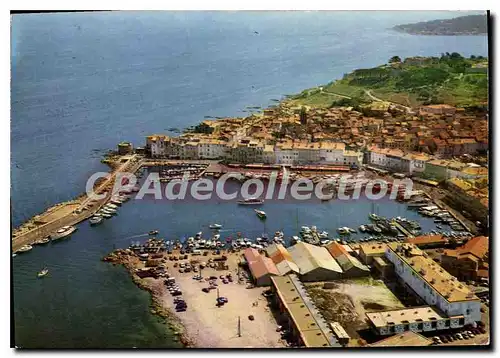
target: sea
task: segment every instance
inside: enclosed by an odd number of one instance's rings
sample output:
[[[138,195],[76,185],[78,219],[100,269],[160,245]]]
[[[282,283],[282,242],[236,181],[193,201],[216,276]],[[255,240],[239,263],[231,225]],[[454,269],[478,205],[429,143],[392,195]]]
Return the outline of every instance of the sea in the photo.
[[[146,135],[157,133],[173,134],[207,117],[248,116],[251,107],[267,107],[285,96],[338,79],[354,69],[371,67],[385,63],[393,56],[437,56],[445,52],[487,56],[487,36],[414,36],[393,31],[391,27],[398,24],[456,17],[465,13],[444,11],[370,12],[297,11],[267,12],[184,12],[119,11],[108,12],[34,14],[11,15],[11,223],[14,228],[53,204],[71,199],[84,191],[86,180],[95,172],[109,170],[100,161],[104,153],[121,141],[130,141],[136,146],[144,145]],[[259,222],[251,208],[216,202],[206,204],[190,203],[172,205],[166,202],[132,200],[119,209],[119,214],[98,227],[91,227],[85,221],[70,239],[35,249],[12,259],[12,312],[14,345],[28,348],[170,348],[182,347],[163,320],[151,314],[149,294],[137,288],[123,268],[102,262],[101,258],[114,249],[128,246],[132,242],[145,239],[149,230],[156,229],[166,238],[182,238],[200,231],[208,232],[208,224],[216,222],[223,224],[223,236],[239,232],[250,238],[282,229],[286,236],[295,235],[302,224],[334,233],[339,226],[356,227],[367,222],[369,211],[390,217],[401,216],[416,219],[418,214],[399,203],[361,199],[356,201],[334,201],[319,203],[265,203],[268,220]],[[419,218],[424,230],[432,230],[434,223],[430,219]],[[36,273],[46,266],[51,272],[43,279],[38,279]]]

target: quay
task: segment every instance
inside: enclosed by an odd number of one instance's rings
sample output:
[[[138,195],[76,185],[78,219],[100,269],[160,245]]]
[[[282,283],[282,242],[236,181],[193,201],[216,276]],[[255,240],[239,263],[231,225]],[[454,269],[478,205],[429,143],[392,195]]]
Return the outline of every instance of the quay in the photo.
[[[12,252],[16,251],[24,245],[30,245],[56,231],[62,227],[75,225],[91,217],[109,201],[112,195],[111,190],[113,187],[115,178],[118,173],[127,172],[134,173],[141,168],[143,164],[142,160],[136,155],[132,155],[122,159],[125,159],[117,168],[113,170],[109,178],[103,181],[94,191],[98,194],[108,190],[108,193],[104,199],[98,200],[88,197],[85,195],[76,200],[67,203],[59,204],[49,209],[41,215],[35,216],[36,220],[30,219],[28,229],[24,224],[19,228],[13,230],[12,239]]]
[[[409,238],[413,238],[414,236],[407,230],[401,225],[394,220],[391,224],[392,224],[402,233],[407,237]]]

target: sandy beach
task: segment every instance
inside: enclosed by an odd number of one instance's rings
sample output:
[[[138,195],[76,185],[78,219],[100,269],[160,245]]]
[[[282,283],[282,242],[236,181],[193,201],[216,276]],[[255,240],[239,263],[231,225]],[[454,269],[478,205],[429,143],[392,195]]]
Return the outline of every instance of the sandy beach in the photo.
[[[179,333],[182,342],[189,346],[200,348],[260,348],[287,347],[281,339],[280,333],[276,331],[277,324],[262,293],[267,288],[248,288],[247,282],[238,282],[237,275],[237,265],[240,255],[236,253],[226,254],[229,270],[218,270],[208,267],[203,269],[202,273],[203,277],[226,275],[230,272],[234,278],[233,282],[223,284],[221,278],[217,279],[220,297],[226,297],[229,301],[221,307],[216,306],[217,290],[211,290],[207,293],[203,292],[201,288],[208,287],[208,282],[204,280],[199,281],[192,278],[198,273],[179,273],[179,267],[173,267],[174,263],[187,262],[191,259],[179,261],[164,260],[164,264],[167,272],[174,278],[182,293],[181,297],[187,304],[187,310],[183,312],[175,312],[174,298],[170,293],[164,283],[165,278],[139,278],[134,272],[136,268],[144,267],[144,263],[134,255],[126,255],[121,250],[116,252],[110,261],[123,264],[133,276],[135,282],[142,288],[152,292],[155,313],[166,316],[169,322],[174,324]],[[199,260],[206,261],[215,256],[198,256]],[[254,315],[254,320],[249,320],[249,315]],[[238,319],[240,322],[238,330]]]

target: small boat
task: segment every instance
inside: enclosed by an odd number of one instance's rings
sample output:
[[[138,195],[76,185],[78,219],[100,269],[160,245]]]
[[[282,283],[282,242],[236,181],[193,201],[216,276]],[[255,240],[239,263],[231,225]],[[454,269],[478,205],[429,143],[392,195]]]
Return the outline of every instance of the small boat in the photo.
[[[160,232],[157,230],[152,230],[147,234],[152,235],[156,235]]]
[[[14,252],[12,255],[13,258],[17,256],[16,252],[15,254]]]
[[[55,232],[54,234],[50,235],[51,240],[56,240],[64,238],[70,235],[78,229],[74,226],[65,226]]]
[[[256,198],[246,198],[242,200],[238,200],[237,203],[240,205],[258,205],[263,204],[264,200]]]
[[[351,232],[350,228],[346,227],[341,227],[337,229],[337,232],[342,235],[349,235]]]
[[[49,270],[46,268],[44,268],[44,269],[40,271],[37,275],[38,278],[41,278],[45,276],[49,273]]]
[[[26,245],[22,246],[19,250],[18,249],[16,253],[22,253],[27,252],[31,250],[32,250],[33,247],[30,245]]]
[[[209,228],[212,229],[218,229],[222,228],[222,225],[218,224],[213,224],[209,225]]]
[[[374,221],[377,221],[381,219],[379,216],[373,213],[370,213],[369,216],[370,219]]]
[[[113,209],[117,209],[118,207],[117,205],[110,203],[109,203],[105,205],[105,207]]]
[[[90,225],[97,225],[101,223],[102,223],[103,219],[103,217],[99,216],[94,216],[89,219]]]
[[[48,244],[51,240],[50,241],[50,237],[46,237],[36,242],[35,243],[35,244],[42,245]]]
[[[254,209],[255,212],[259,218],[263,219],[267,217],[266,213],[264,211],[260,210]]]
[[[107,219],[112,218],[113,215],[106,213],[102,213],[102,215],[101,213],[102,217]]]
[[[114,209],[110,208],[103,208],[102,211],[104,213],[113,215],[117,213],[118,212]]]

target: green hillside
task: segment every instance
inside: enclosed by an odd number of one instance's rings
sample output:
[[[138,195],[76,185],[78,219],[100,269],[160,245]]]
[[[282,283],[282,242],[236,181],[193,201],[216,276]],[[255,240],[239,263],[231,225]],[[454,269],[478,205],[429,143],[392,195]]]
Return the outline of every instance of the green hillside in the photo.
[[[354,106],[375,101],[382,100],[413,107],[428,104],[439,104],[443,103],[459,106],[471,106],[485,104],[487,100],[488,81],[487,77],[488,59],[483,57],[475,57],[465,58],[457,53],[447,53],[439,57],[416,57],[408,58],[402,61],[396,56],[390,59],[389,63],[378,67],[367,69],[359,69],[345,75],[342,79],[317,88],[309,89],[287,99],[293,105],[306,105],[316,107],[324,107],[350,105]]]

